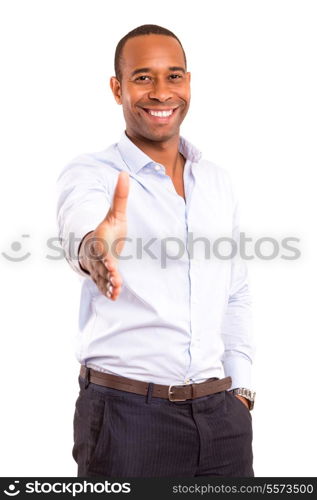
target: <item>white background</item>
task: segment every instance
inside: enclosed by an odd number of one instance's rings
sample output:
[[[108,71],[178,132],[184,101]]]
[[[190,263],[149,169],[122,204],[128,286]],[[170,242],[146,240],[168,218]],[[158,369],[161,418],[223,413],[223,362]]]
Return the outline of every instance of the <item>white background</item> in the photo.
[[[250,283],[253,292],[255,333],[257,346],[253,377],[258,399],[253,414],[255,476],[316,476],[316,313],[316,134],[317,130],[316,19],[316,2],[304,0],[195,1],[130,1],[110,2],[106,0],[1,1],[0,16],[1,79],[1,240],[0,249],[1,311],[1,457],[0,476],[76,476],[76,465],[71,455],[74,407],[78,392],[77,379],[79,366],[74,356],[73,341],[77,326],[80,280],[65,261],[48,259],[47,239],[57,235],[55,216],[55,183],[60,170],[77,154],[102,150],[118,140],[124,128],[122,109],[114,102],[109,85],[115,47],[120,38],[137,26],[148,23],[159,24],[175,32],[183,43],[192,75],[192,96],[191,109],[180,132],[203,152],[203,156],[229,170],[237,190],[241,206],[241,228],[255,239],[264,236],[275,237],[278,241],[287,236],[300,237],[301,258],[296,261],[255,259],[249,264]],[[32,255],[18,263],[8,259],[24,256],[28,251]],[[19,252],[10,246],[18,241],[22,246]]]

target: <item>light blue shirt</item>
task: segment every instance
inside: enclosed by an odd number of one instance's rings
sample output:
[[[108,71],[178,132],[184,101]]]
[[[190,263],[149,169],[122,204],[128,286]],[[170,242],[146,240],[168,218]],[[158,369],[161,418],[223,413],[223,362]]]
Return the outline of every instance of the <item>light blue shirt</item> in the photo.
[[[235,246],[229,242],[239,243],[239,227],[238,204],[227,170],[203,159],[200,152],[187,140],[180,136],[179,150],[186,159],[184,170],[184,187],[186,201],[177,193],[170,177],[166,175],[164,166],[156,163],[133,143],[124,132],[119,142],[100,152],[78,156],[62,170],[57,182],[58,193],[57,216],[59,238],[67,260],[82,282],[78,331],[76,338],[76,356],[79,362],[97,370],[138,380],[168,385],[202,382],[211,377],[232,376],[232,388],[241,387],[251,388],[251,367],[255,350],[252,332],[251,301],[246,263],[239,256],[239,250],[231,259]],[[110,206],[119,172],[123,170],[130,174],[130,187],[127,208],[128,234],[118,265],[123,281],[121,293],[116,301],[112,301],[103,295],[90,277],[79,267],[78,248],[83,237],[103,220]]]

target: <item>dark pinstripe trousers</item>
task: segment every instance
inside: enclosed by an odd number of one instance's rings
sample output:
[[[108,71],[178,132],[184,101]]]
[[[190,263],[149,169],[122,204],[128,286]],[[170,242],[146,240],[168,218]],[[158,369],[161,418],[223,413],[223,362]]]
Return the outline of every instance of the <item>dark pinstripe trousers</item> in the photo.
[[[252,440],[253,436],[251,413],[237,397],[226,391],[184,402],[171,402],[164,399],[134,394],[89,383],[85,389],[85,380],[79,377],[80,392],[76,402],[74,418],[74,436],[73,457],[78,466],[78,477],[190,477],[199,476],[250,477],[254,476],[253,465]]]

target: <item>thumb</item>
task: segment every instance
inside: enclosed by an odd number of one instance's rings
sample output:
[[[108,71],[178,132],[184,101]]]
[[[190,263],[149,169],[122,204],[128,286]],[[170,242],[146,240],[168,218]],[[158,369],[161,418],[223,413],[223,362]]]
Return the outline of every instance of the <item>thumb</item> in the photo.
[[[127,203],[128,199],[129,189],[129,174],[126,172],[120,172],[115,189],[111,208],[112,216],[119,219],[125,220]]]

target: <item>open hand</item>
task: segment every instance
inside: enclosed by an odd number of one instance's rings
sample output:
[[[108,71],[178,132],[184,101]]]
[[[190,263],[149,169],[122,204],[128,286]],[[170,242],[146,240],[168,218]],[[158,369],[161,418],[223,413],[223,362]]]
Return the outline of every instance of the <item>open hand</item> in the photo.
[[[126,211],[129,189],[129,174],[126,172],[120,172],[117,182],[113,198],[112,204],[103,221],[98,225],[96,229],[85,236],[80,247],[80,262],[83,268],[89,272],[91,277],[98,287],[102,294],[106,295],[110,300],[116,300],[121,292],[122,279],[118,270],[117,261],[125,243],[122,239],[126,237],[127,231],[127,222]]]

